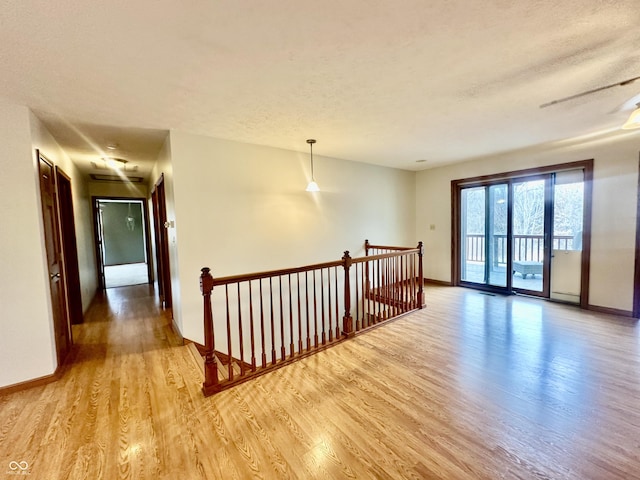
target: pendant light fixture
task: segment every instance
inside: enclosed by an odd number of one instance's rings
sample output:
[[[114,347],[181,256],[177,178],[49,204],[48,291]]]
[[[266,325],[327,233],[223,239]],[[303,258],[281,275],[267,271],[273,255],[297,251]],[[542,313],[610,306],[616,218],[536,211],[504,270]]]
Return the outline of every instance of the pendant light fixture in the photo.
[[[126,219],[126,225],[128,230],[130,231],[134,231],[135,229],[135,218],[133,217],[131,208],[132,204],[128,202],[128,213]]]
[[[310,152],[311,174],[311,180],[307,186],[306,191],[311,192],[316,192],[320,190],[318,185],[315,180],[314,175],[313,152],[313,145],[317,141],[314,139],[307,139],[306,141],[310,146]]]
[[[640,128],[640,103],[636,105],[636,109],[632,112],[629,118],[621,128],[624,129],[635,129]]]

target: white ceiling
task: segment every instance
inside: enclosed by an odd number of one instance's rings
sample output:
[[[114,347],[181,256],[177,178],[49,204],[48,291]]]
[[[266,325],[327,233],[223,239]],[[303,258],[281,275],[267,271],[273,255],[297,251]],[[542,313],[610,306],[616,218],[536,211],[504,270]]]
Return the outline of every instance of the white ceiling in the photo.
[[[640,95],[640,81],[542,109],[539,104],[640,75],[640,0],[321,0],[192,0],[188,2],[165,0],[119,0],[78,2],[73,0],[4,0],[0,9],[0,96],[32,108],[81,168],[102,154],[108,142],[120,145],[114,155],[136,164],[154,159],[169,129],[306,152],[306,138],[316,138],[315,154],[413,170],[587,135],[616,132],[633,107],[632,97]],[[618,110],[627,101],[626,111]]]

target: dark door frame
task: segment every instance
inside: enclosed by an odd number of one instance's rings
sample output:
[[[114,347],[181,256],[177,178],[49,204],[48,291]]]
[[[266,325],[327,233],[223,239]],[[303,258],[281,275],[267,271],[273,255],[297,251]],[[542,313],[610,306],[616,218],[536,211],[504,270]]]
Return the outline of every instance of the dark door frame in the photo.
[[[638,181],[638,189],[636,211],[636,227],[635,250],[634,275],[633,313],[632,314],[633,318],[640,318],[640,158],[638,172],[639,172]]]
[[[147,199],[142,197],[101,196],[92,196],[91,200],[93,216],[94,236],[94,241],[98,279],[98,287],[104,291],[105,287],[102,236],[99,209],[99,202],[103,200],[107,201],[111,200],[120,201],[139,201],[142,205],[142,211],[145,228],[144,240],[145,244],[145,260],[147,264],[147,273],[148,283],[153,283],[151,261],[151,247],[149,227],[149,216]]]
[[[451,283],[455,286],[462,285],[460,280],[459,256],[461,251],[459,242],[460,230],[460,192],[463,187],[476,183],[478,184],[538,175],[554,173],[569,170],[582,169],[584,173],[584,195],[582,251],[581,258],[581,280],[580,307],[584,309],[589,308],[589,289],[590,267],[591,233],[593,174],[594,159],[585,160],[494,174],[455,180],[451,181],[451,275]],[[640,266],[637,266],[637,285],[640,285]],[[478,286],[477,289],[488,290],[497,290],[488,286]],[[639,212],[640,216],[640,198],[639,201]]]
[[[173,318],[172,305],[172,296],[169,245],[167,230],[166,195],[164,181],[164,174],[161,174],[152,191],[152,201],[154,222],[154,233],[156,252],[156,264],[158,287],[160,300],[164,307],[170,310]]]
[[[63,170],[56,166],[55,168],[57,191],[58,189],[58,206],[60,222],[62,247],[64,266],[65,281],[67,296],[68,311],[71,324],[79,324],[83,322],[83,314],[79,268],[73,202],[71,179]]]

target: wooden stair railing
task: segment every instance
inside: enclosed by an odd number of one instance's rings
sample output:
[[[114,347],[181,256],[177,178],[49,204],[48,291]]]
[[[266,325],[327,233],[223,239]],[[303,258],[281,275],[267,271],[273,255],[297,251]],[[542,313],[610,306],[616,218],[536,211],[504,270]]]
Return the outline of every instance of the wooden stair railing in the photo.
[[[415,248],[373,246],[366,241],[366,257],[352,258],[347,250],[341,260],[288,269],[216,278],[212,276],[209,268],[202,268],[200,282],[204,305],[204,395],[210,395],[310,355],[378,325],[424,306],[422,261],[423,255],[422,242]]]

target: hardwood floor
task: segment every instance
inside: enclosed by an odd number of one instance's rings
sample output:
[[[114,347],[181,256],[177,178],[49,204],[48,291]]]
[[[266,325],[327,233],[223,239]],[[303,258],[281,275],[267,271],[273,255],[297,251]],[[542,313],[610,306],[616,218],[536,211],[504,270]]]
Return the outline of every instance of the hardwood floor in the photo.
[[[192,479],[301,478],[590,479],[640,479],[640,330],[634,320],[597,314],[530,298],[490,296],[476,291],[449,287],[426,287],[427,308],[261,378],[205,399],[201,392],[202,376],[188,348],[178,344],[148,285],[111,289],[103,299],[93,305],[84,324],[74,326],[74,359],[57,382],[0,397],[0,480],[25,472],[32,479]]]

